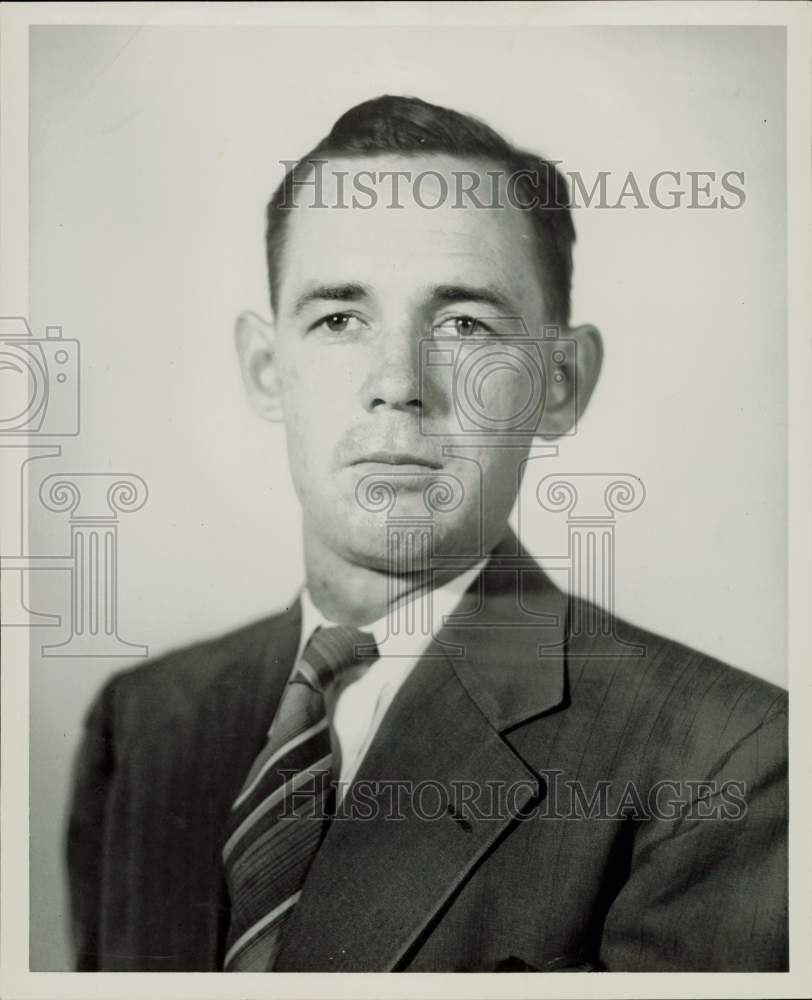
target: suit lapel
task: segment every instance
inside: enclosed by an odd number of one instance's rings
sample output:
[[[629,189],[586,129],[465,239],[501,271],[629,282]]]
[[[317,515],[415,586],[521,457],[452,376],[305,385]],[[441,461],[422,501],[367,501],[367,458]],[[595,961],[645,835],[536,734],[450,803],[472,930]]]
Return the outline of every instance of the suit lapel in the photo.
[[[174,794],[178,813],[185,817],[183,839],[193,836],[202,848],[193,854],[198,866],[181,843],[173,856],[186,859],[179,869],[180,885],[195,884],[195,898],[210,900],[207,907],[185,915],[165,906],[166,917],[177,926],[200,925],[196,938],[201,957],[193,956],[180,968],[221,968],[229,919],[229,905],[223,876],[221,856],[229,814],[250,767],[267,737],[267,733],[293,663],[300,633],[300,606],[298,600],[288,611],[253,631],[249,643],[237,641],[228,666],[208,689],[197,714],[196,724],[188,729],[182,740],[180,756],[199,778],[196,782],[183,782]],[[188,912],[188,890],[184,890],[181,900]],[[178,770],[179,779],[186,772]]]
[[[205,735],[204,745],[198,751],[209,759],[196,763],[200,773],[209,774],[207,767],[214,767],[229,778],[216,783],[229,810],[234,801],[257,754],[265,742],[268,730],[293,664],[301,628],[301,609],[298,599],[286,612],[270,622],[257,638],[256,647],[238,651],[233,666],[223,672],[221,679],[209,689],[202,710],[208,720],[199,728]]]
[[[566,599],[536,567],[517,591],[517,562],[501,560],[497,553],[468,594],[427,653],[462,645],[461,657],[425,655],[410,674],[394,701],[313,863],[300,900],[291,917],[275,971],[383,971],[404,965],[426,931],[487,853],[515,825],[522,811],[544,794],[543,782],[502,736],[504,731],[563,703],[564,671],[561,640],[564,632]],[[537,625],[528,624],[527,608],[538,612]],[[540,643],[558,652],[540,659]]]

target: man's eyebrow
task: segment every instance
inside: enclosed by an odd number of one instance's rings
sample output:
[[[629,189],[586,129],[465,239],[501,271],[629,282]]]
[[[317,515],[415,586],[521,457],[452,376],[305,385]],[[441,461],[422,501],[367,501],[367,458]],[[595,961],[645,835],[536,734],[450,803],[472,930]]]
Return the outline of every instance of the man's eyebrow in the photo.
[[[494,285],[474,286],[459,284],[436,285],[431,291],[431,297],[436,302],[446,304],[468,301],[487,304],[495,307],[506,314],[516,310],[510,305],[507,295]]]
[[[348,282],[335,285],[317,285],[310,287],[296,298],[293,309],[293,314],[297,315],[310,303],[320,301],[330,301],[351,302],[361,300],[369,295],[369,290],[365,285],[354,282]]]

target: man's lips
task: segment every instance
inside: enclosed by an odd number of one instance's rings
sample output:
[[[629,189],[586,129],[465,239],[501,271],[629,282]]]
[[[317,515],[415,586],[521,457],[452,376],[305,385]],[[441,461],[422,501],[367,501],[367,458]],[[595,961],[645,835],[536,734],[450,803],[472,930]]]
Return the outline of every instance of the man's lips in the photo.
[[[435,460],[428,457],[405,452],[376,451],[365,455],[355,460],[351,464],[355,466],[362,465],[407,466],[431,470],[438,470],[442,468],[441,464]]]

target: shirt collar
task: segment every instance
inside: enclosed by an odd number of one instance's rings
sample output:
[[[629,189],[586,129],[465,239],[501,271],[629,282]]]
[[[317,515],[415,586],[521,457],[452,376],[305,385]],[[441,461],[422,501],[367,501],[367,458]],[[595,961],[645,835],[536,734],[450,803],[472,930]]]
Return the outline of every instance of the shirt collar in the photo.
[[[388,656],[417,657],[428,645],[430,641],[443,627],[445,617],[451,613],[460,601],[463,595],[482,571],[487,561],[487,556],[475,565],[441,586],[427,593],[420,593],[408,601],[395,607],[373,623],[360,628],[372,634],[380,651]],[[337,624],[327,619],[316,607],[306,585],[301,592],[302,626],[296,660],[298,660],[314,631],[319,627],[331,627]]]

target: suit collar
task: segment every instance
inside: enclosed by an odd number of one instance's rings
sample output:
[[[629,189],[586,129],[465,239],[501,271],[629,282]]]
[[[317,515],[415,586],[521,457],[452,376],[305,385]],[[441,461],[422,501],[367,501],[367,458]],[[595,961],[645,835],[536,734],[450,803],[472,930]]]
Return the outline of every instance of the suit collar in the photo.
[[[493,728],[501,733],[562,704],[566,697],[565,660],[569,596],[554,585],[532,556],[523,547],[510,529],[485,564],[421,656],[419,664],[446,657],[466,691]],[[279,638],[284,637],[282,661],[294,663],[296,649],[302,649],[303,607],[298,597],[286,612],[274,620],[274,662],[279,663]],[[270,673],[278,686],[283,676],[274,670]]]
[[[564,658],[568,597],[552,583],[511,532],[494,552],[479,578],[465,595],[457,610],[438,637],[447,646],[457,647],[448,655],[460,681],[494,729],[503,732],[560,705],[565,697],[565,667]]]
[[[435,622],[436,637],[426,645],[418,663],[447,656],[460,682],[493,728],[501,733],[561,704],[565,696],[564,654],[569,596],[554,585],[510,529],[465,591],[452,585],[446,588],[459,601],[440,629]],[[289,629],[301,623],[298,649],[300,653],[306,637],[302,629],[323,623],[317,610],[307,601],[298,599],[280,624]],[[376,633],[379,647],[385,648],[385,644]]]

